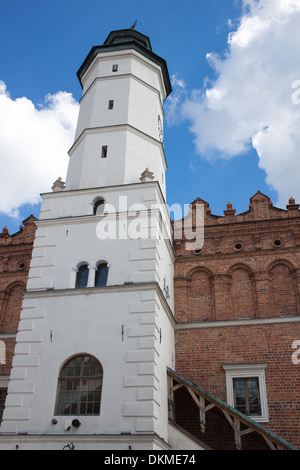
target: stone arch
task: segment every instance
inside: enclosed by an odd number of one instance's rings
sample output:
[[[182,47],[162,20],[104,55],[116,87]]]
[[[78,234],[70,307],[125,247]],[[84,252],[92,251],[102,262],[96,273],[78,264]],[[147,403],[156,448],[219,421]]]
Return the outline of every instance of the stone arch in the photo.
[[[231,277],[230,285],[231,307],[230,319],[254,318],[256,315],[256,302],[255,289],[252,271],[248,265],[241,263],[234,265],[228,270]]]

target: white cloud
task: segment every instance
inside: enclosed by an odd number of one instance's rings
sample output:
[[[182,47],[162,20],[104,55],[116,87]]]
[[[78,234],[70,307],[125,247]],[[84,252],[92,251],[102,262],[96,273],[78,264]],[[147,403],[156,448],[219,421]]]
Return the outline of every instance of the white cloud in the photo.
[[[44,103],[37,107],[28,99],[24,97],[15,100],[11,99],[5,83],[0,80],[0,165],[1,169],[0,176],[0,212],[13,216],[18,216],[18,208],[27,203],[38,203],[40,193],[50,191],[53,183],[59,176],[65,177],[69,158],[67,152],[72,144],[78,115],[79,106],[70,93],[60,92],[46,97]]]
[[[166,119],[169,125],[172,125],[179,121],[180,113],[178,113],[178,109],[181,103],[187,97],[186,90],[186,84],[182,79],[178,79],[176,74],[171,76],[172,92],[168,99],[166,108],[167,110],[166,115]]]
[[[300,106],[298,81],[300,77],[299,59],[300,55],[300,0],[243,0],[244,12],[238,27],[228,36],[228,48],[222,57],[212,53],[207,53],[207,60],[217,75],[216,81],[209,87],[177,104],[183,117],[191,122],[190,130],[195,136],[196,151],[207,159],[228,158],[238,155],[254,146],[259,156],[259,165],[266,172],[268,184],[278,191],[278,204],[285,205],[291,195],[300,201]]]

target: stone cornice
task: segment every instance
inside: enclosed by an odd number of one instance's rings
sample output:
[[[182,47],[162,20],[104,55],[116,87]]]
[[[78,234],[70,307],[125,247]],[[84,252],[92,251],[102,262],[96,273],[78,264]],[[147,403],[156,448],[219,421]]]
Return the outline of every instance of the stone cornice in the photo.
[[[233,327],[240,326],[238,327],[255,326],[259,326],[269,324],[294,323],[300,323],[300,316],[292,316],[290,317],[277,317],[265,318],[243,319],[235,320],[213,321],[203,322],[195,323],[197,322],[183,323],[176,323],[175,330],[199,329],[216,328]]]
[[[126,292],[135,291],[155,290],[173,327],[175,327],[176,322],[172,311],[158,283],[157,282],[139,283],[130,282],[120,285],[116,285],[101,287],[95,287],[80,289],[71,288],[65,289],[58,289],[52,288],[40,290],[28,290],[24,292],[24,298],[29,299],[45,297],[46,298],[51,297],[82,296],[104,293]]]

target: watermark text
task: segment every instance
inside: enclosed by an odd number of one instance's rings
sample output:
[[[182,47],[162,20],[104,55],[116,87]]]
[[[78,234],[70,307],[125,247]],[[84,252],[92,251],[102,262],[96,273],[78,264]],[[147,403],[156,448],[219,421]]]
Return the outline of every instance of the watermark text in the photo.
[[[6,346],[4,342],[5,341],[0,340],[0,363],[1,365],[5,365],[6,363]]]
[[[292,345],[292,349],[296,349],[296,350],[292,355],[292,361],[294,365],[299,365],[300,363],[300,340],[295,340]]]
[[[111,204],[106,203],[103,214],[96,227],[96,235],[101,240],[151,239],[184,240],[186,250],[198,250],[202,248],[204,243],[204,208],[203,204],[197,204],[191,210],[190,205],[186,205],[174,204],[170,206],[158,203],[149,205],[138,203],[133,204],[129,206],[126,196],[120,196],[118,202],[118,208]],[[171,213],[174,217],[173,227],[171,226],[170,221]]]
[[[297,105],[300,104],[300,80],[294,80],[292,84],[292,89],[296,89],[295,90],[292,94],[291,100],[292,98],[292,103]]]

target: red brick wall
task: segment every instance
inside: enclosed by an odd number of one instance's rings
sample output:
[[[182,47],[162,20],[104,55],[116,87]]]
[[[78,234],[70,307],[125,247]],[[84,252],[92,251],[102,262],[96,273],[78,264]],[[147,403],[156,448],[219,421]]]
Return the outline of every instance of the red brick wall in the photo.
[[[208,204],[199,199],[191,205],[203,204],[205,216],[204,244],[200,252],[187,251],[184,239],[176,238],[176,223],[174,245],[176,258],[175,267],[175,316],[177,321],[176,340],[176,371],[226,402],[226,376],[222,364],[267,364],[265,371],[269,417],[269,422],[262,424],[300,449],[300,402],[299,398],[300,382],[300,366],[292,363],[293,342],[300,339],[300,207],[291,199],[286,210],[275,208],[267,197],[258,192],[250,201],[249,210],[237,216],[229,203],[223,217],[212,215]],[[193,218],[193,209],[187,217]]]
[[[10,235],[5,227],[0,235],[0,339],[5,345],[5,363],[0,363],[0,376],[6,376],[10,374],[15,345],[15,341],[20,315],[23,297],[22,293],[25,291],[27,282],[36,227],[34,222],[35,218],[31,215],[23,223],[23,225],[17,233]]]
[[[176,371],[226,402],[226,376],[222,364],[253,364],[268,363],[265,371],[269,414],[269,422],[263,425],[300,448],[300,411],[299,388],[300,365],[294,365],[292,361],[293,350],[292,345],[295,340],[300,339],[300,323],[279,323],[281,324],[244,326],[185,329],[176,332]]]

